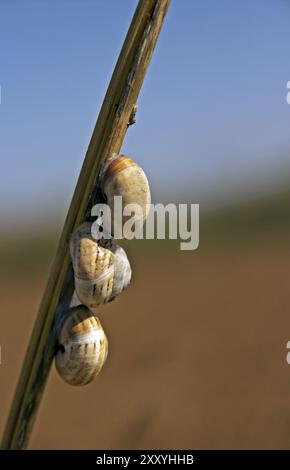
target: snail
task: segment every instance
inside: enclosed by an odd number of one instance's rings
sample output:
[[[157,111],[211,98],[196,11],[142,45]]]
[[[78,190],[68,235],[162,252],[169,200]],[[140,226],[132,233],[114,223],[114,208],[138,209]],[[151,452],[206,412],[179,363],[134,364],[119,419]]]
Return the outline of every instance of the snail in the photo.
[[[81,302],[94,312],[98,305],[112,301],[116,297],[129,285],[131,278],[131,267],[125,251],[111,239],[95,240],[91,233],[91,223],[85,222],[78,227],[72,234],[70,242],[70,250],[74,272],[75,286],[76,295]]]
[[[142,226],[145,221],[149,211],[151,199],[149,184],[146,176],[142,168],[132,159],[125,155],[113,155],[105,164],[101,176],[101,181],[102,191],[111,210],[112,215],[114,212],[114,197],[117,196],[122,197],[121,207],[122,211],[122,215],[125,207],[130,204],[138,205],[140,209],[140,214],[139,218]],[[114,235],[114,221],[112,217],[112,232]]]
[[[81,305],[77,307],[71,308],[60,329],[58,340],[59,345],[55,360],[56,368],[60,375],[68,384],[75,385],[85,385],[92,381],[100,372],[106,360],[108,351],[108,342],[104,331],[98,318],[84,306]]]

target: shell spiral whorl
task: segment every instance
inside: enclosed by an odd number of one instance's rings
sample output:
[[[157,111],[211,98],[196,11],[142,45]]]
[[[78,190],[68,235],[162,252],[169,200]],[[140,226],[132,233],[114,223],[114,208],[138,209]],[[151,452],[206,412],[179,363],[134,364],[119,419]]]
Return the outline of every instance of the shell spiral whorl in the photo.
[[[119,246],[111,240],[101,240],[97,242],[92,236],[91,231],[91,223],[85,222],[76,229],[71,238],[70,245],[70,249],[74,273],[76,294],[81,302],[94,312],[98,305],[111,301],[117,296],[129,285],[131,278],[131,267],[125,251]]]
[[[100,372],[106,360],[108,351],[108,342],[104,331],[98,318],[84,306],[80,305],[71,309],[67,317],[62,324],[58,338],[59,348],[56,354],[55,360],[56,368],[61,376],[68,384],[75,385],[85,385],[92,381]]]
[[[142,222],[144,223],[148,214],[151,197],[149,184],[145,173],[141,167],[132,159],[125,155],[114,155],[104,166],[102,177],[102,191],[111,209],[112,215],[114,212],[114,196],[122,196],[122,211],[126,205],[135,204],[141,208]],[[112,217],[112,233],[114,233],[114,221]]]

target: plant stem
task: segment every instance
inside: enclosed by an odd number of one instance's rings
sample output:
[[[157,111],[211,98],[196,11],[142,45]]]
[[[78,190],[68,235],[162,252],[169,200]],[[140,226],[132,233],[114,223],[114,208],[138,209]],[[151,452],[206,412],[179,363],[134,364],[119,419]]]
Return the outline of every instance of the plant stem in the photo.
[[[69,253],[68,244],[71,232],[89,215],[93,196],[98,190],[98,176],[101,166],[105,159],[115,153],[119,153],[127,128],[135,104],[159,34],[170,0],[140,0],[138,4],[103,102],[89,145],[63,229],[56,254],[45,289],[31,337],[4,433],[1,448],[6,449],[23,449],[27,446],[54,356],[56,344],[56,336],[54,328],[54,321],[56,313],[68,307],[73,293],[73,276]]]

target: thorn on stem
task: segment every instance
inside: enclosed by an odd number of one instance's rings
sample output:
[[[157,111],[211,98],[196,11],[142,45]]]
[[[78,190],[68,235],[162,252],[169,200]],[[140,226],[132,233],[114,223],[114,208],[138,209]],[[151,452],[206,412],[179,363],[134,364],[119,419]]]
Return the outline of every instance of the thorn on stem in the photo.
[[[136,123],[136,115],[138,107],[136,104],[135,104],[132,109],[132,111],[127,125],[128,127]]]

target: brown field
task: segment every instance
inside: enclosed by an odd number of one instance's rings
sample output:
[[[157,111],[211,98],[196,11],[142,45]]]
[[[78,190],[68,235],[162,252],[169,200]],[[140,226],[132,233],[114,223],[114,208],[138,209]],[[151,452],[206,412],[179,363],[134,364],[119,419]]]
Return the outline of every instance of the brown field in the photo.
[[[286,344],[290,337],[290,307],[289,280],[290,260],[288,243],[272,243],[261,245],[233,245],[229,247],[201,247],[196,252],[162,256],[158,259],[137,254],[134,265],[134,281],[130,289],[117,300],[100,311],[102,322],[109,339],[110,351],[106,366],[94,383],[83,388],[75,388],[62,383],[53,366],[29,447],[34,449],[161,448],[265,448],[290,448],[290,367],[286,362]],[[0,418],[2,432],[8,409],[45,281],[36,275],[24,281],[2,282],[0,291],[2,308],[0,342],[2,346]]]

